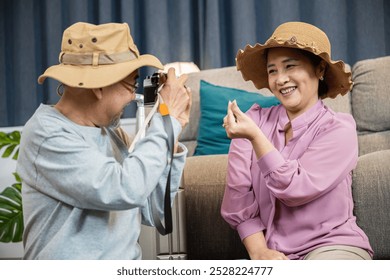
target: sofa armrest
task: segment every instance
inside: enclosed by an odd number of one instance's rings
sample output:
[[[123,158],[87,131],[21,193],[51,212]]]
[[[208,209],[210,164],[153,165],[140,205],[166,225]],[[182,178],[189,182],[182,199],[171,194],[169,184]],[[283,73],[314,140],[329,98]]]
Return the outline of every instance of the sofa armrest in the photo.
[[[219,187],[223,189],[226,183],[226,178],[227,162],[228,156],[224,154],[225,155],[208,155],[188,157],[186,163],[184,170],[183,177],[183,185],[191,187],[197,185],[200,187],[210,186],[210,185]],[[210,169],[208,168],[213,167]]]
[[[374,251],[374,259],[390,259],[390,217],[389,213],[390,205],[390,150],[383,150],[381,151],[373,152],[359,157],[357,168],[353,171],[353,181],[352,186],[354,202],[354,214],[356,215],[358,224],[368,236],[372,247]]]
[[[188,259],[231,259],[248,258],[246,251],[236,231],[230,228],[228,224],[223,220],[220,214],[220,209],[226,182],[227,155],[207,155],[207,156],[188,157],[186,163],[183,173],[182,187],[184,188],[185,199],[186,219],[187,249]]]

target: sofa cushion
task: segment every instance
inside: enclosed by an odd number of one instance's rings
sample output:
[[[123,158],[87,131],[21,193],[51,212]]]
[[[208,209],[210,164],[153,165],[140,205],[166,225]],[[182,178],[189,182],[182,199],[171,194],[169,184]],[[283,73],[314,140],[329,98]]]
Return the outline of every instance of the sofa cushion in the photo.
[[[214,85],[205,81],[201,80],[200,91],[200,115],[199,128],[197,140],[197,146],[194,155],[227,154],[229,149],[230,141],[231,141],[227,136],[224,128],[222,127],[223,119],[226,115],[227,106],[229,100],[236,100],[238,105],[243,112],[247,111],[255,102],[264,108],[280,104],[279,100],[273,96],[264,96],[260,94],[232,88],[219,86]]]
[[[374,251],[374,259],[390,259],[390,217],[389,213],[390,203],[390,150],[385,150],[367,154],[363,156],[359,157],[357,168],[353,171],[353,183],[352,183],[354,203],[355,202],[354,213],[357,217],[357,223],[369,237],[370,243]]]
[[[359,133],[358,137],[359,145],[359,156],[361,156],[372,152],[390,149],[390,130],[385,131],[372,133]]]
[[[390,66],[390,56],[359,61],[353,66],[352,70],[354,85],[351,96],[352,110],[359,131],[373,131],[378,132],[390,129],[390,104],[389,100],[390,90],[390,79],[388,79]]]
[[[185,84],[192,89],[192,106],[190,114],[190,120],[187,126],[183,130],[181,134],[180,141],[192,141],[197,139],[200,114],[200,80],[204,80],[212,84],[218,85],[240,89],[252,92],[258,92],[267,96],[272,96],[272,93],[267,89],[257,90],[252,82],[243,80],[241,73],[237,70],[235,66],[225,67],[213,69],[203,70],[202,71],[188,74],[188,80]]]
[[[347,93],[347,94],[343,96],[341,95],[336,96],[336,98],[327,98],[323,99],[324,104],[336,112],[340,112],[352,114],[350,97],[350,93]]]

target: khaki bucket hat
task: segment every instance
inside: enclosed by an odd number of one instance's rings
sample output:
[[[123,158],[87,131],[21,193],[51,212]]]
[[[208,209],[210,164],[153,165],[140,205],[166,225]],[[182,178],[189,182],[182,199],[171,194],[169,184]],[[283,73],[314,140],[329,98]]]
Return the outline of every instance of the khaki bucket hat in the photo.
[[[263,45],[258,43],[253,46],[247,45],[243,50],[239,50],[236,57],[236,62],[237,70],[241,71],[243,77],[246,81],[251,80],[258,89],[265,88],[269,88],[268,81],[267,65],[266,57],[264,54],[266,49],[277,47],[282,47],[299,49],[307,51],[322,58],[328,65],[326,72],[324,76],[324,81],[328,88],[327,93],[320,98],[334,98],[339,94],[344,95],[351,89],[353,84],[350,71],[346,71],[344,62],[340,60],[334,62],[331,58],[331,47],[330,42],[326,34],[320,29],[310,24],[302,22],[287,22],[277,27],[271,37]]]
[[[139,68],[145,66],[150,66],[163,69],[163,65],[155,56],[147,54],[141,56],[136,46],[130,33],[130,29],[127,23],[110,23],[97,25],[81,22],[72,25],[64,31],[59,59],[60,64],[49,67],[38,79],[38,83],[42,84],[47,77],[55,79],[66,85],[73,87],[86,88],[99,88],[111,85],[122,80]]]

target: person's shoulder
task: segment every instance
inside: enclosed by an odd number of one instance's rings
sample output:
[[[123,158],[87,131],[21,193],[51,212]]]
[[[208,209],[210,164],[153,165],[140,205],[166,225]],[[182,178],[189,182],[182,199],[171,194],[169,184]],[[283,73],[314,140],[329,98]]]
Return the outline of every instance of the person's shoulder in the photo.
[[[58,130],[62,126],[64,121],[59,117],[58,116],[55,110],[52,106],[48,105],[45,105],[41,104],[26,124],[24,129],[33,129],[38,132],[40,131],[44,131],[48,133],[53,133],[53,132]]]
[[[28,121],[25,125],[22,132],[31,136],[45,138],[52,137],[63,134],[67,132],[74,132],[77,130],[75,125],[74,125],[56,110],[53,106],[41,104],[38,108],[33,115]]]
[[[353,114],[341,112],[336,112],[331,109],[327,107],[326,107],[328,112],[330,115],[333,122],[338,123],[341,125],[352,128],[355,130],[356,130],[356,123],[352,115]]]
[[[336,112],[331,109],[327,107],[324,108],[326,109],[325,120],[326,124],[324,124],[324,128],[325,127],[329,130],[343,130],[347,133],[356,133],[356,123],[352,115],[348,113],[340,112]]]
[[[316,136],[324,142],[329,144],[333,143],[337,143],[337,149],[342,149],[350,151],[357,154],[358,141],[358,137],[356,127],[356,123],[352,115],[348,113],[338,112],[334,112],[333,110],[326,108],[325,114],[323,114],[320,121],[316,124],[318,130],[317,131]]]

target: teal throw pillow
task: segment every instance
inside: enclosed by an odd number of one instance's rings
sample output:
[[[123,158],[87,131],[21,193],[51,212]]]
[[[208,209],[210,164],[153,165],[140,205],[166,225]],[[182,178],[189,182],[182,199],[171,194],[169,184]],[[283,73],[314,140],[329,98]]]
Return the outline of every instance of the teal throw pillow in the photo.
[[[237,89],[219,86],[214,85],[202,80],[200,82],[200,117],[197,144],[194,155],[227,154],[231,140],[227,136],[225,130],[222,126],[223,120],[227,112],[228,101],[236,100],[239,107],[245,113],[253,104],[257,103],[263,108],[274,106],[280,104],[279,100],[273,96],[265,96],[260,94]]]

